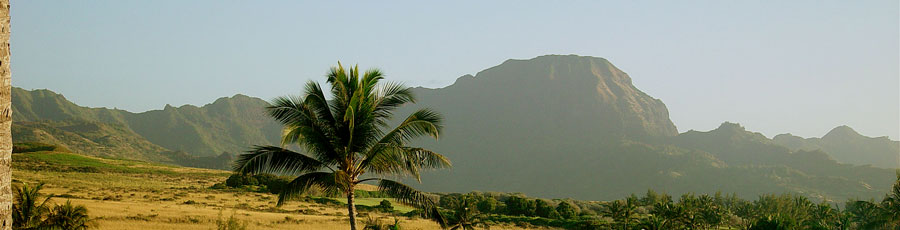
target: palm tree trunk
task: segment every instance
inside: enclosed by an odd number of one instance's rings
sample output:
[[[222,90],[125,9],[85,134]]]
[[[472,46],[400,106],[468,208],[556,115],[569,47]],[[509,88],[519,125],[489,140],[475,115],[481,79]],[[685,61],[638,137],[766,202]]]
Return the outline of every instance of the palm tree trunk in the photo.
[[[11,188],[11,171],[10,167],[12,147],[11,127],[12,121],[11,98],[10,45],[9,47],[10,35],[10,9],[9,0],[0,0],[0,230],[10,230],[12,227],[12,217],[11,208],[13,198]]]
[[[356,209],[354,203],[355,196],[354,192],[354,188],[355,186],[351,184],[349,187],[349,191],[347,192],[348,216],[349,214],[350,228],[351,230],[355,230],[357,229],[356,224]]]

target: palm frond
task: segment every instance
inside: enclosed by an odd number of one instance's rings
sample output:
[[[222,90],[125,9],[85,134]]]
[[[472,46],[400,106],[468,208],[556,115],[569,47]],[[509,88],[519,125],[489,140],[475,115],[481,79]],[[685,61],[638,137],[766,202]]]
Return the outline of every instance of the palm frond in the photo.
[[[318,188],[323,190],[326,194],[331,195],[340,193],[343,189],[343,187],[339,181],[337,173],[331,172],[312,172],[297,177],[286,185],[284,189],[279,193],[276,205],[280,207],[282,205],[287,201],[295,198],[307,192],[312,188]]]
[[[261,173],[284,174],[295,175],[303,173],[318,171],[328,166],[318,160],[300,153],[279,147],[271,146],[255,146],[252,150],[245,154],[241,154],[235,162],[233,170],[238,173]]]
[[[374,154],[374,156],[363,161],[359,166],[373,173],[384,175],[388,174],[399,175],[411,175],[420,181],[420,169],[427,169],[448,168],[452,166],[451,162],[447,158],[442,155],[427,149],[410,147],[396,146],[378,148],[383,152]]]
[[[404,184],[395,181],[383,179],[376,179],[379,181],[378,186],[379,191],[387,195],[396,199],[400,203],[408,205],[422,209],[425,215],[430,219],[439,223],[443,227],[445,227],[447,222],[443,215],[440,212],[433,198],[426,194]]]
[[[378,90],[377,94],[379,101],[376,103],[375,114],[378,118],[387,118],[393,115],[393,110],[407,103],[415,103],[415,97],[410,87],[407,87],[402,84],[393,82],[389,82]]]

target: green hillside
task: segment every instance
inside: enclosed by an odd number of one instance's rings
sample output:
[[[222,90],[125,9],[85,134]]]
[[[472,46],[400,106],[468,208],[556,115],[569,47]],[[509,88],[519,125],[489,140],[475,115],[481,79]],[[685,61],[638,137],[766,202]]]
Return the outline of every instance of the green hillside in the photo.
[[[263,114],[263,108],[268,104],[263,100],[242,95],[225,98],[221,98],[210,104],[200,107],[189,105],[178,107],[167,106],[163,109],[137,113],[114,109],[81,107],[67,100],[61,95],[48,90],[34,90],[30,91],[19,88],[13,88],[13,118],[16,123],[28,122],[43,123],[49,122],[107,124],[108,127],[115,127],[117,133],[133,133],[160,147],[173,151],[182,151],[194,156],[216,156],[224,152],[233,153],[244,152],[250,145],[277,143],[280,127]],[[146,146],[140,151],[153,152],[156,147]],[[156,157],[149,156],[141,158],[154,159]]]

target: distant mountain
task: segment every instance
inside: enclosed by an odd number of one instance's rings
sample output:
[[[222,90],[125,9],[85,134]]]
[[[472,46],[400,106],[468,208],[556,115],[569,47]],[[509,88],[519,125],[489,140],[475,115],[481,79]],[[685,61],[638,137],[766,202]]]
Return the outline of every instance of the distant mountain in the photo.
[[[36,90],[30,91],[19,88],[12,89],[14,123],[19,124],[26,122],[80,122],[109,124],[125,133],[133,132],[151,143],[172,151],[182,151],[194,156],[215,156],[224,152],[237,153],[245,151],[252,145],[278,143],[281,127],[273,120],[264,115],[263,108],[269,104],[263,100],[238,94],[229,98],[221,98],[210,104],[199,107],[188,105],[177,107],[167,105],[163,110],[155,110],[139,113],[134,113],[122,110],[102,108],[90,108],[79,106],[67,100],[61,95],[48,90]]]
[[[430,107],[444,114],[446,127],[439,141],[421,140],[418,144],[444,154],[453,161],[453,169],[425,173],[420,188],[430,191],[447,192],[489,191],[520,192],[539,197],[596,200],[616,199],[634,193],[642,193],[649,189],[671,193],[735,193],[744,198],[753,198],[762,193],[799,193],[824,199],[873,198],[882,196],[894,178],[894,170],[838,163],[827,154],[839,149],[785,147],[783,143],[746,130],[738,124],[728,123],[708,132],[690,131],[679,134],[663,102],[646,94],[633,85],[630,76],[605,59],[570,55],[547,55],[528,60],[510,60],[476,74],[463,76],[450,86],[438,89],[416,88],[418,104],[403,107],[395,113],[399,119],[417,108]],[[50,142],[87,154],[167,162],[198,167],[224,168],[232,157],[253,145],[278,143],[281,127],[263,114],[266,101],[241,95],[221,99],[201,107],[186,105],[139,113],[113,109],[81,107],[48,90],[29,91],[13,88],[14,141]],[[845,144],[847,152],[875,151],[868,142],[856,140],[856,145]],[[805,141],[802,146],[814,146]]]
[[[415,108],[431,107],[445,115],[446,130],[439,141],[421,141],[424,146],[444,154],[453,161],[453,169],[426,174],[420,187],[427,190],[464,192],[469,190],[520,192],[541,197],[571,197],[581,199],[612,199],[652,189],[673,193],[722,191],[752,198],[762,193],[801,192],[814,197],[841,199],[852,197],[877,197],[884,193],[893,178],[893,171],[839,164],[821,152],[793,152],[756,133],[748,132],[738,125],[727,123],[718,129],[708,132],[689,132],[679,135],[663,103],[636,88],[628,75],[603,58],[552,55],[526,60],[511,60],[473,75],[462,76],[453,85],[438,89],[417,88],[418,103],[395,114],[407,114]]]
[[[870,165],[878,167],[895,169],[900,167],[900,142],[891,140],[886,137],[880,137],[874,138],[861,135],[851,128],[847,126],[840,126],[833,129],[821,138],[804,138],[787,134],[778,135],[773,138],[774,142],[794,150],[821,150],[826,152],[839,162],[860,165]]]
[[[779,145],[760,134],[748,131],[738,124],[725,122],[717,129],[707,132],[689,131],[670,139],[672,145],[707,152],[727,163],[729,168],[742,171],[744,175],[730,175],[731,182],[720,182],[722,186],[739,186],[728,189],[750,189],[760,191],[757,186],[740,186],[746,183],[758,183],[762,186],[768,186],[771,192],[778,191],[804,194],[809,196],[840,201],[849,198],[868,197],[879,197],[879,191],[886,191],[888,184],[883,182],[895,178],[892,170],[838,163],[825,152],[818,150],[793,150]]]

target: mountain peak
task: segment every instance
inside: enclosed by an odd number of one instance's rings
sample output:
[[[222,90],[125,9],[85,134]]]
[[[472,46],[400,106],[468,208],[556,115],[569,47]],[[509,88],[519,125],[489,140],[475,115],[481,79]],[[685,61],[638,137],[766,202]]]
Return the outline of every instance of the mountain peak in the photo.
[[[510,59],[499,65],[478,72],[475,76],[467,75],[461,77],[452,85],[447,87],[444,96],[456,95],[468,103],[477,103],[482,106],[471,110],[478,111],[493,107],[519,110],[523,114],[531,114],[526,119],[536,119],[540,114],[561,119],[580,120],[579,124],[591,124],[572,128],[582,129],[607,130],[610,137],[619,138],[625,136],[636,137],[669,136],[677,135],[677,129],[669,119],[668,111],[663,102],[641,91],[633,85],[630,77],[603,58],[573,55],[545,55],[525,60],[519,59]],[[555,112],[534,113],[534,109]],[[477,107],[471,104],[467,107]]]
[[[830,131],[824,136],[823,135],[823,139],[840,138],[850,138],[859,137],[863,136],[850,127],[845,125],[842,125],[835,128]]]
[[[734,123],[725,121],[715,130],[719,131],[730,132],[745,132],[746,130],[745,128],[738,123]]]

